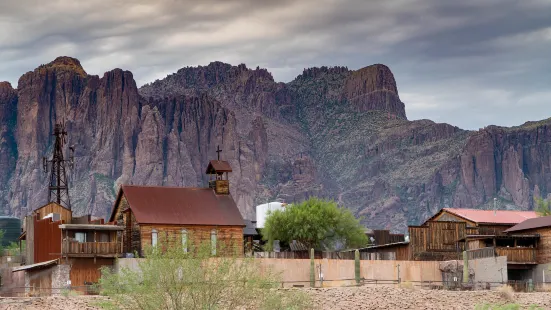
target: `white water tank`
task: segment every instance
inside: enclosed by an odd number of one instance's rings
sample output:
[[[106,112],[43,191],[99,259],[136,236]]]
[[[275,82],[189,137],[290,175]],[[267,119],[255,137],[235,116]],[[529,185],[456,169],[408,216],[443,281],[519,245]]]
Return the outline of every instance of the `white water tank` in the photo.
[[[259,228],[264,228],[265,221],[268,214],[268,211],[283,210],[286,203],[278,202],[271,202],[269,203],[263,204],[256,206],[256,227]]]

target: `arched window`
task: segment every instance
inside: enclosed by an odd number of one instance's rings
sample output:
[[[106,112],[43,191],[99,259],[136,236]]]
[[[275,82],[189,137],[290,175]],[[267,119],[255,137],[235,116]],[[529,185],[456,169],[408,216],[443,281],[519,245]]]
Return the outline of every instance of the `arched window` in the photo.
[[[152,239],[151,238],[152,242],[152,246],[154,247],[157,246],[158,240],[158,233],[156,229],[152,229],[152,237],[151,235]]]
[[[216,230],[213,229],[211,232],[211,253],[212,255],[216,255],[217,245],[216,247],[217,237]]]
[[[187,254],[188,248],[188,234],[186,229],[182,229],[181,233],[182,235],[182,245],[184,252],[186,252]]]

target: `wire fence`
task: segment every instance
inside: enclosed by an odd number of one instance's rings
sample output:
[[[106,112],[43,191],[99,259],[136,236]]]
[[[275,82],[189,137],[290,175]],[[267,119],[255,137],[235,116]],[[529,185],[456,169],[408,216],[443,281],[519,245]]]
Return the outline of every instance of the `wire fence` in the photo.
[[[344,279],[316,279],[314,287],[332,287],[359,286],[363,287],[376,286],[396,286],[406,288],[414,288],[430,290],[458,290],[468,291],[493,290],[502,286],[507,285],[511,286],[515,292],[551,292],[551,282],[536,282],[521,280],[515,280],[500,282],[472,282],[464,283],[460,280],[456,281],[402,281],[399,279],[371,279],[361,278],[358,285],[353,277]],[[99,285],[83,285],[85,286],[51,287],[31,287],[27,286],[21,287],[2,288],[0,291],[0,297],[38,297],[56,295],[98,295],[100,291]],[[289,281],[277,282],[281,288],[307,288],[312,286],[310,280],[302,280],[300,281]]]

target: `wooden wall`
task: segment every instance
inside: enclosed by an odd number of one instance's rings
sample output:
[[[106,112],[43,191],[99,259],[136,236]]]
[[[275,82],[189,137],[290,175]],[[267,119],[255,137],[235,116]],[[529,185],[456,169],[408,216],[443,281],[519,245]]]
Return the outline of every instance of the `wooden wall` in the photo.
[[[188,244],[197,246],[203,242],[211,243],[211,232],[214,228],[217,232],[217,249],[223,249],[222,255],[229,254],[233,251],[241,256],[244,252],[243,231],[243,227],[237,226],[213,226],[191,225],[150,225],[140,224],[141,238],[140,236],[142,249],[152,245],[152,230],[156,228],[158,235],[158,243],[165,239],[171,245],[182,246],[182,229],[186,229],[188,236]]]
[[[539,264],[544,264],[551,263],[551,227],[546,227],[540,228],[530,230],[520,231],[518,234],[540,234],[540,238],[537,245],[536,254],[536,262]],[[516,232],[513,234],[517,234]]]
[[[470,240],[468,241],[467,242],[467,250],[474,250],[478,249],[486,247],[485,246],[485,244],[483,240]]]
[[[38,263],[56,259],[61,257],[61,230],[58,226],[64,222],[60,221],[53,222],[50,218],[39,220],[35,217],[34,222],[34,263]]]
[[[507,229],[512,227],[514,225],[493,225],[479,224],[478,234],[483,235],[498,235],[503,234],[503,231]]]
[[[79,258],[77,259],[72,259],[71,262],[70,278],[71,282],[71,286],[84,286],[86,282],[93,283],[97,283],[101,276],[100,268],[104,266],[114,266],[114,259],[106,258],[97,258],[94,263],[94,258]]]
[[[369,234],[367,234],[368,238],[372,236],[375,240],[375,245],[381,245],[400,242],[406,241],[403,234],[391,234],[389,230],[373,230],[373,233]]]
[[[72,212],[56,203],[52,202],[48,204],[33,211],[34,214],[38,214],[39,215],[39,219],[42,219],[47,215],[51,213],[55,213],[60,214],[61,220],[65,223],[71,223],[72,219]]]
[[[439,221],[435,222],[428,222],[429,232],[429,241],[428,250],[447,251],[457,251],[457,247],[456,242],[460,239],[465,237],[466,233],[466,222],[450,222]]]
[[[437,221],[454,222],[463,222],[467,223],[467,226],[474,227],[476,226],[476,223],[471,221],[466,220],[454,214],[450,213],[446,211],[442,211],[442,213],[429,222]]]
[[[413,260],[419,253],[427,251],[428,243],[428,238],[429,228],[426,226],[409,226],[408,229],[410,241],[411,255]]]
[[[410,244],[400,244],[398,245],[388,246],[368,249],[367,252],[372,253],[395,253],[395,257],[394,260],[411,260],[411,249],[409,245]]]

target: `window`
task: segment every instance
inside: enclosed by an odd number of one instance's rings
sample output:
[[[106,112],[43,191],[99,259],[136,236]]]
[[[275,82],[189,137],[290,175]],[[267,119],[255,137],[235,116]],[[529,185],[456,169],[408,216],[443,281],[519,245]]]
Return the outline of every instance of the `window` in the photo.
[[[187,231],[186,229],[182,229],[181,233],[182,235],[182,245],[184,252],[186,252],[187,254],[188,249],[187,244],[188,240],[188,236]]]
[[[158,233],[156,229],[153,229],[152,232],[152,246],[157,246]]]
[[[82,232],[76,232],[75,234],[75,238],[78,242],[82,243],[86,242],[86,233]]]
[[[216,240],[217,242],[216,230],[213,229],[211,232],[211,251],[212,255],[216,255]]]

